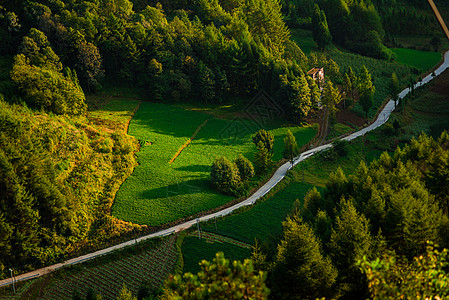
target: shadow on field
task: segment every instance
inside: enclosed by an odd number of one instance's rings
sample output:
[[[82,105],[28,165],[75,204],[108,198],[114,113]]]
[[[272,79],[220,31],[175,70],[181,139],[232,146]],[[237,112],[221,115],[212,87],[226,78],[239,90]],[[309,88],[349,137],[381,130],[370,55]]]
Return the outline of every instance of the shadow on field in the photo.
[[[176,197],[182,195],[186,195],[200,193],[206,190],[211,191],[209,186],[208,181],[203,178],[199,179],[194,179],[185,181],[154,189],[147,190],[143,192],[140,196],[147,199],[163,198],[167,198]]]
[[[175,170],[180,171],[182,171],[204,173],[204,172],[209,173],[211,170],[211,166],[207,165],[190,165],[188,166],[176,167]]]

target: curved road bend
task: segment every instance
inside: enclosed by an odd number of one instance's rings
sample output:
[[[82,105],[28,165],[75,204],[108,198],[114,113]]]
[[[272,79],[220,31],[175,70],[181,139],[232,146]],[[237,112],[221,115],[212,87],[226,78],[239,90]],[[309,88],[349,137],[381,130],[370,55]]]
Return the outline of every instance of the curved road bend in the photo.
[[[284,178],[288,170],[302,161],[321,151],[331,148],[333,144],[326,144],[301,153],[295,160],[293,166],[289,161],[279,167],[267,183],[266,183],[247,199],[233,206],[211,214],[203,216],[197,219],[189,221],[142,237],[107,248],[46,267],[27,273],[15,277],[15,282],[35,278],[52,272],[60,268],[83,262],[108,253],[137,243],[149,239],[167,235],[187,229],[199,222],[205,221],[226,215],[241,207],[254,204],[258,199],[262,197],[267,193],[278,183]],[[361,136],[385,123],[389,118],[391,113],[394,109],[394,101],[390,100],[382,110],[375,121],[370,125],[342,139],[349,141]],[[440,74],[449,67],[449,49],[444,55],[444,62],[434,71],[436,76]],[[415,87],[419,87],[433,79],[433,75],[429,74],[422,81],[415,84]],[[5,279],[0,281],[0,287],[12,284],[11,279]],[[410,92],[410,88],[406,88],[398,95],[402,99]]]

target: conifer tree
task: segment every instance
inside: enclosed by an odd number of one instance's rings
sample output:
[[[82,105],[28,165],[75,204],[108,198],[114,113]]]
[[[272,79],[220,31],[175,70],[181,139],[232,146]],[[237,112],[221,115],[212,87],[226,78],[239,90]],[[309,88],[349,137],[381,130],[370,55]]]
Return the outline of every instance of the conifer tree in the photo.
[[[293,134],[289,129],[286,136],[284,139],[284,146],[285,144],[284,153],[284,158],[288,158],[293,165],[293,160],[299,153],[299,149],[295,138]]]
[[[289,218],[283,223],[284,231],[283,238],[279,244],[273,271],[273,295],[275,298],[290,299],[315,299],[321,297],[327,297],[331,298],[334,292],[333,288],[337,275],[337,271],[329,258],[323,255],[319,239],[315,235],[312,229],[298,217]]]

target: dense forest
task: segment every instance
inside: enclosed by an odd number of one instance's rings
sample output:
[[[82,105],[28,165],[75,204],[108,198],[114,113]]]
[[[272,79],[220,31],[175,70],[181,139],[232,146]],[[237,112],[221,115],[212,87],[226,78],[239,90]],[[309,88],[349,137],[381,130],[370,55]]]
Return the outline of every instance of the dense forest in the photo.
[[[339,297],[346,299],[366,299],[369,294],[367,278],[358,264],[364,260],[369,261],[394,255],[405,259],[397,264],[404,270],[410,269],[414,258],[425,253],[429,241],[441,247],[449,247],[449,230],[447,181],[449,144],[449,135],[445,131],[437,141],[423,134],[402,149],[398,148],[392,156],[384,152],[379,159],[367,165],[362,161],[353,175],[346,176],[340,169],[331,175],[324,191],[320,193],[315,188],[306,195],[303,205],[298,204],[298,210],[284,222],[284,236],[278,247],[271,273],[271,289],[276,298],[289,299],[295,298],[312,299],[324,296],[328,298]],[[434,280],[433,295],[444,295],[444,288],[438,291],[438,283]],[[431,282],[433,274],[429,273],[423,282]],[[424,288],[415,287],[415,293],[424,292]],[[407,284],[400,278],[397,283],[399,286]],[[395,280],[385,282],[393,285]],[[296,285],[299,280],[302,284]]]

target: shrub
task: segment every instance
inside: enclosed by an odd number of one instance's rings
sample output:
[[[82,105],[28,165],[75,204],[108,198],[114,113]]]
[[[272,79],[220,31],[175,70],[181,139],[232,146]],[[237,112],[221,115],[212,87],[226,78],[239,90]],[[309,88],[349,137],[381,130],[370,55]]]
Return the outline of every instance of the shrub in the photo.
[[[242,181],[246,181],[253,177],[255,174],[254,168],[252,163],[245,157],[240,154],[236,160],[235,161],[235,165],[237,166],[240,177]]]
[[[252,137],[254,144],[258,147],[259,142],[262,142],[266,150],[271,154],[273,154],[273,151],[274,137],[272,133],[268,132],[263,129],[261,129]]]
[[[347,155],[348,153],[348,142],[344,140],[336,140],[333,144],[334,148],[334,151],[341,157],[343,157]]]
[[[226,157],[221,156],[215,160],[212,166],[211,175],[211,182],[213,186],[217,188],[217,190],[223,193],[234,195],[236,195],[239,188],[241,184],[241,182],[237,167],[230,161]]]

